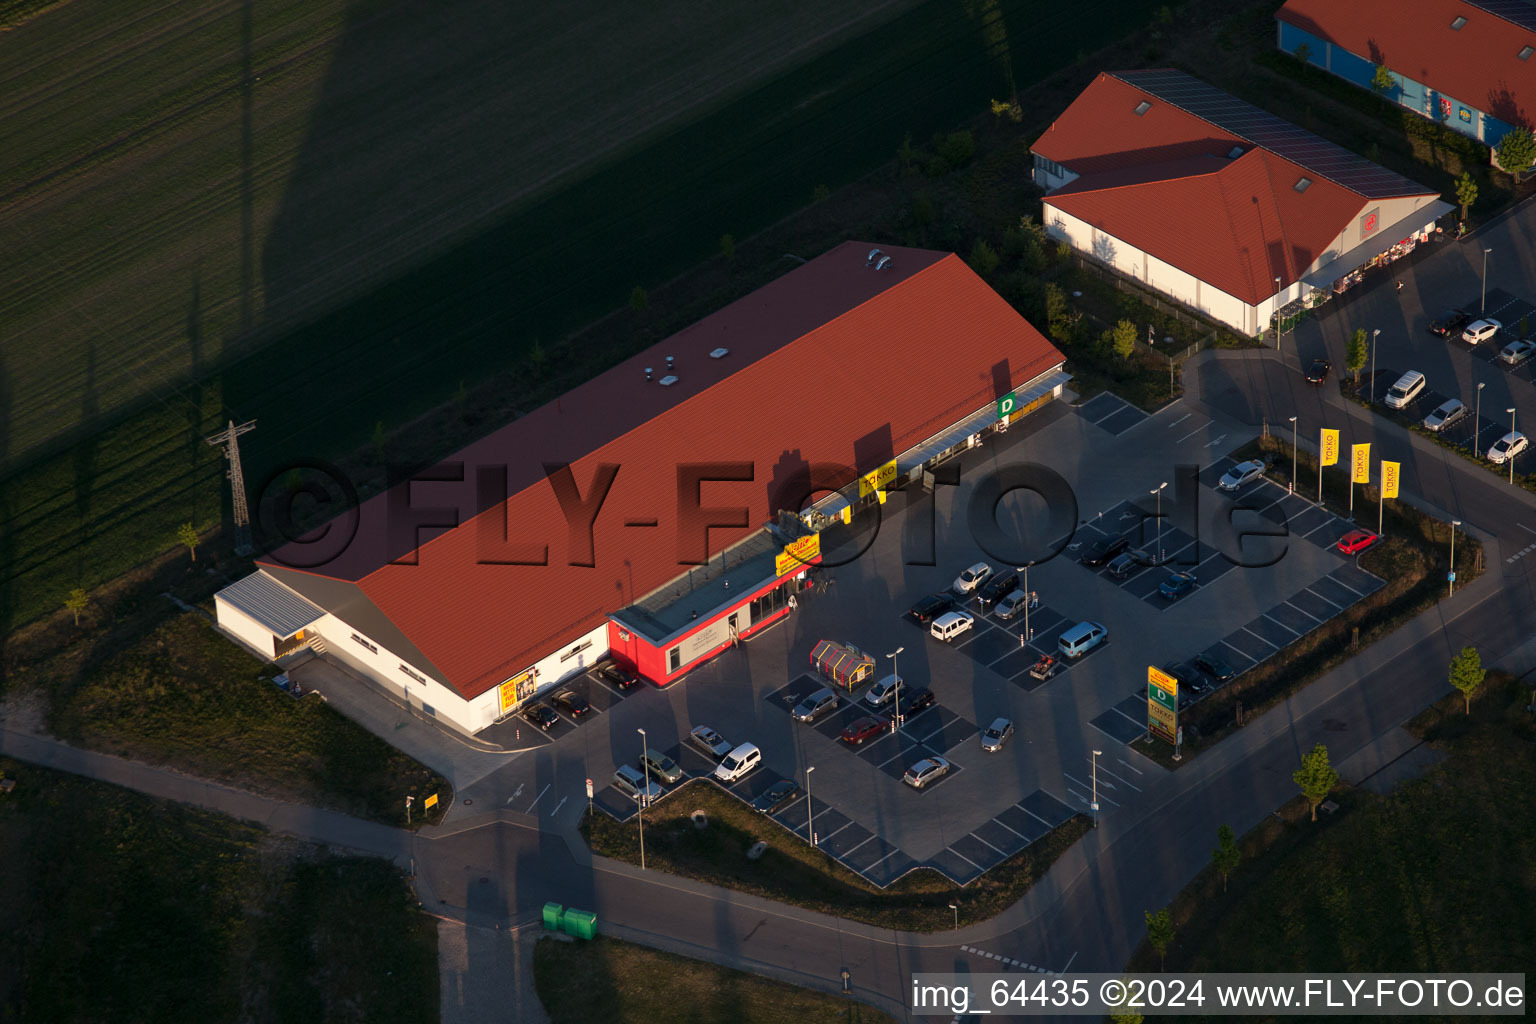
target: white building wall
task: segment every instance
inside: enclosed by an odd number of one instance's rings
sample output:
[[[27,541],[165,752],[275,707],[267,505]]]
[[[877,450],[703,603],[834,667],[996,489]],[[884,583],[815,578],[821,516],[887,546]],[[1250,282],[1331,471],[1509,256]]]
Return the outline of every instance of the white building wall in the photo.
[[[404,671],[405,660],[328,612],[314,626],[325,642],[327,652],[372,679],[390,692],[464,732],[472,734],[495,720],[494,712],[488,719],[485,714],[487,705],[494,709],[495,691],[467,701],[450,688],[411,667],[410,671],[421,677],[417,678]]]
[[[273,660],[276,650],[275,639],[270,629],[250,617],[221,598],[216,596],[216,610],[218,626],[265,659]]]
[[[606,619],[601,625],[560,650],[547,656],[533,665],[536,674],[537,692],[541,693],[590,668],[608,654],[608,625]],[[493,712],[499,705],[493,690],[492,697]]]

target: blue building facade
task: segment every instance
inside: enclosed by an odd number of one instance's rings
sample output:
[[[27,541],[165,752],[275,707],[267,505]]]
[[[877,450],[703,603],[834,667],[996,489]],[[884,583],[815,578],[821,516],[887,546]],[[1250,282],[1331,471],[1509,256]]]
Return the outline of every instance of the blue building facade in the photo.
[[[1395,87],[1385,94],[1387,98],[1428,119],[1438,122],[1491,147],[1496,146],[1514,126],[1478,108],[1470,102],[1446,94],[1389,69]],[[1376,63],[1278,18],[1278,48],[1294,56],[1303,45],[1306,62],[1340,77],[1368,91],[1373,91]]]

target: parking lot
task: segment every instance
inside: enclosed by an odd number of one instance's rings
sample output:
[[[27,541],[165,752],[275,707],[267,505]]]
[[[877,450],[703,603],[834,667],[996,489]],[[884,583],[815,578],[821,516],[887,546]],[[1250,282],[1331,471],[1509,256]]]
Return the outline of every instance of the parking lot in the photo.
[[[647,685],[624,697],[596,678],[587,680],[594,708],[577,724],[564,717],[541,747],[462,793],[465,800],[542,816],[584,811],[583,777],[594,780],[594,805],[621,819],[635,813],[635,800],[608,785],[615,763],[634,763],[645,745],[670,755],[690,778],[710,775],[716,762],[686,742],[691,727],[708,724],[731,743],[752,742],[763,751],[763,766],[727,789],[748,802],[784,778],[812,791],[772,810],[774,824],[805,836],[812,827],[819,847],[880,886],[923,864],[963,884],[1089,805],[1091,751],[1096,749],[1101,802],[1108,812],[1142,798],[1163,770],[1125,745],[1145,732],[1145,669],[1209,654],[1241,673],[1381,585],[1332,546],[1351,525],[1262,479],[1229,496],[1213,486],[1233,461],[1221,455],[1249,437],[1236,427],[1178,407],[1107,430],[1097,422],[1121,415],[1101,403],[1087,414],[1062,404],[963,459],[961,486],[940,488],[908,509],[900,496],[884,505],[878,530],[868,521],[824,551],[831,562],[869,542],[864,555],[824,572],[836,585],[804,595],[791,619],[710,662],[664,691]],[[963,525],[974,482],[993,467],[1031,459],[1042,461],[1066,477],[1076,494],[1078,527],[1061,556],[1030,567],[1028,587],[1039,594],[1039,606],[1008,621],[972,606],[976,626],[945,645],[908,613],[924,595],[947,589],[961,568],[988,557]],[[843,727],[872,711],[857,706],[869,683],[841,694],[840,706],[812,723],[795,722],[789,712],[805,695],[827,684],[811,667],[810,651],[824,638],[854,644],[875,658],[874,680],[898,669],[906,692],[929,687],[937,703],[855,748],[838,739]],[[1178,463],[1200,465],[1196,502],[1163,500],[1161,530],[1166,563],[1117,577],[1080,565],[1072,555],[1097,539],[1130,534],[1135,545],[1156,544],[1159,520],[1149,491]],[[1029,674],[1065,630],[1086,619],[1105,624],[1110,639],[1042,679]],[[911,764],[932,756],[948,759],[951,771],[919,791],[900,781]],[[1256,549],[1219,525],[1287,534],[1257,539],[1274,563],[1252,568],[1233,565]],[[983,752],[978,732],[997,716],[1011,719],[1017,732],[1001,752]],[[1197,585],[1174,600],[1161,596],[1157,585],[1173,570],[1193,572]],[[1043,516],[1026,500],[1005,499],[1003,511],[1029,531]],[[508,723],[496,727],[530,733],[531,725]]]

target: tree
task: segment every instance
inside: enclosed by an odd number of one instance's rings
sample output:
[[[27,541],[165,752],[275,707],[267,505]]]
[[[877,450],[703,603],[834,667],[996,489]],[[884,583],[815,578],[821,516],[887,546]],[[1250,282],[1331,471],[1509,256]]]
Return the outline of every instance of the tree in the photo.
[[[1449,682],[1464,695],[1466,714],[1470,715],[1470,698],[1483,682],[1487,673],[1481,664],[1480,655],[1475,647],[1465,646],[1451,661],[1449,667]]]
[[[825,184],[818,184],[813,188],[812,203],[820,203],[830,197],[830,188]]]
[[[1144,1024],[1144,1017],[1139,1013],[1132,1011],[1126,1011],[1126,1012],[1111,1014],[1110,1017],[1111,1024]]]
[[[732,234],[726,233],[721,236],[720,243],[721,254],[728,263],[734,260],[736,245],[735,240]]]
[[[1169,909],[1165,907],[1155,913],[1146,910],[1145,917],[1149,944],[1160,954],[1160,969],[1165,967],[1166,950],[1173,940],[1175,932]]]
[[[1131,320],[1121,319],[1114,327],[1111,332],[1112,338],[1112,348],[1116,356],[1122,359],[1128,359],[1134,351],[1136,341],[1138,334],[1137,326]]]
[[[909,132],[904,138],[897,151],[897,155],[900,168],[904,174],[910,172],[915,160],[915,152],[912,143],[912,137]]]
[[[66,608],[72,612],[74,616],[75,626],[79,625],[81,612],[85,610],[89,600],[86,591],[82,588],[77,587],[70,592],[64,603]]]
[[[1358,328],[1353,333],[1348,343],[1346,351],[1346,361],[1347,369],[1354,375],[1355,383],[1359,384],[1359,373],[1364,366],[1368,356],[1367,341],[1367,334],[1364,328]]]
[[[1385,99],[1396,88],[1396,82],[1388,68],[1383,64],[1378,64],[1375,68],[1371,82],[1371,89]]]
[[[548,357],[540,342],[536,340],[529,352],[529,362],[535,376],[541,376],[548,365]]]
[[[980,276],[984,278],[990,277],[999,265],[1000,258],[985,239],[977,239],[974,245],[968,262],[974,271]]]
[[[643,312],[648,306],[648,297],[644,289],[640,286],[636,285],[630,294],[629,303],[632,309],[636,312]]]
[[[385,447],[387,439],[387,435],[384,425],[381,421],[377,421],[372,436],[372,443],[376,453],[377,458],[382,462],[385,455]]]
[[[1308,800],[1311,810],[1311,820],[1315,822],[1318,805],[1324,800],[1340,779],[1337,771],[1332,768],[1326,746],[1318,742],[1311,752],[1303,757],[1301,766],[1293,775],[1293,780],[1300,788],[1303,796]]]
[[[1222,824],[1218,830],[1218,844],[1211,852],[1213,866],[1222,874],[1224,892],[1226,891],[1229,874],[1239,865],[1241,858],[1241,851],[1237,844],[1234,832],[1228,824]]]
[[[197,529],[189,522],[179,525],[177,532],[177,538],[180,543],[188,547],[192,562],[196,561],[196,553],[195,549],[198,541]]]
[[[1311,55],[1310,45],[1302,41],[1295,49],[1293,53],[1296,59],[1304,63],[1308,61]]]
[[[993,99],[990,103],[991,111],[999,121],[1006,115],[1013,123],[1021,123],[1023,114],[1021,106],[1016,99],[1006,101]]]
[[[1529,169],[1536,160],[1536,136],[1527,128],[1517,127],[1506,134],[1494,149],[1499,166],[1508,173],[1517,175]]]
[[[1468,213],[1468,208],[1477,201],[1478,193],[1478,185],[1468,172],[1464,172],[1455,182],[1455,189],[1457,200],[1461,208],[1461,219],[1466,220]]]
[[[936,136],[934,140],[936,151],[948,167],[955,168],[963,167],[970,162],[974,155],[975,145],[971,131],[961,130],[942,137]]]

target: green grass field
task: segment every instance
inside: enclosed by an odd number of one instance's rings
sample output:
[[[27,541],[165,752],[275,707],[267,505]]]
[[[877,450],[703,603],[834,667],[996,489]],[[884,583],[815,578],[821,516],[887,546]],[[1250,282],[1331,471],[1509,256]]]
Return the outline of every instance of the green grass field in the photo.
[[[106,785],[0,758],[0,771],[18,785],[0,800],[0,861],[6,865],[7,893],[0,910],[0,1018],[18,1023],[92,1020],[108,1024],[161,1021],[235,1022],[263,1020],[423,1022],[439,1019],[436,921],[416,911],[413,895],[398,869],[381,860],[328,856],[305,844],[272,838],[257,826],[159,801]]]

